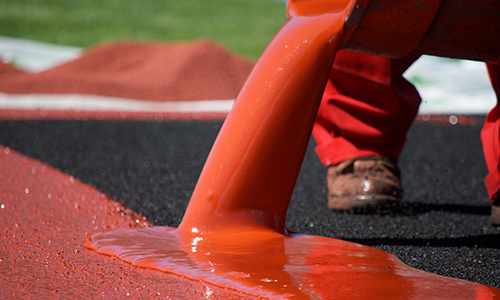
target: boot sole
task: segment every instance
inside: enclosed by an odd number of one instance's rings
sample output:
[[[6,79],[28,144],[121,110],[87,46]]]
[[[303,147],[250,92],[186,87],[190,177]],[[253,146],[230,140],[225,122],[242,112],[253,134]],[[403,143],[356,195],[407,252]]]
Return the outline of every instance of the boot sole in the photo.
[[[401,198],[385,195],[376,194],[374,195],[346,196],[342,197],[329,197],[328,204],[328,208],[338,211],[347,211],[357,213],[370,213],[368,212],[386,213],[395,212],[401,209]],[[500,211],[499,216],[500,218]]]

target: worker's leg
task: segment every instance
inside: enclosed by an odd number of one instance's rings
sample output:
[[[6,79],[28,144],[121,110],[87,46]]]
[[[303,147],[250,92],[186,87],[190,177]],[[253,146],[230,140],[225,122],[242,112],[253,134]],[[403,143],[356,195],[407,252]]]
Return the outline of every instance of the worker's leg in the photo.
[[[405,142],[407,133],[418,110],[420,98],[415,88],[402,77],[402,73],[415,61],[417,57],[409,57],[398,60],[347,51],[338,51],[323,98],[313,132],[317,144],[316,151],[322,163],[328,167],[329,205],[331,209],[353,209],[389,203],[398,202],[401,196],[401,188],[396,163]]]
[[[481,133],[481,137],[483,145],[483,150],[489,173],[485,179],[486,186],[492,206],[492,223],[496,225],[500,225],[500,103],[497,102],[496,106],[491,110],[487,116],[486,121]],[[493,87],[497,96],[497,101],[498,101],[500,93],[500,66],[489,64],[488,66],[488,70]]]

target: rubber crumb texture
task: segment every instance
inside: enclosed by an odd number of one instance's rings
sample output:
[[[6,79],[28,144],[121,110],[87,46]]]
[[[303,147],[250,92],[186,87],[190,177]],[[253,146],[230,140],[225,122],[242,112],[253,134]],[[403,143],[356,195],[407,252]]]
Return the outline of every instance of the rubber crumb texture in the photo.
[[[231,299],[252,298],[241,293],[185,278],[148,269],[138,268],[111,257],[104,256],[83,248],[85,243],[93,233],[124,227],[132,227],[151,226],[141,216],[108,199],[105,195],[71,176],[56,170],[52,167],[33,159],[23,156],[11,149],[0,146],[0,192],[2,196],[0,200],[0,280],[1,292],[0,299],[73,299],[77,298],[94,299],[98,298],[111,299],[147,299],[151,298],[166,299]]]

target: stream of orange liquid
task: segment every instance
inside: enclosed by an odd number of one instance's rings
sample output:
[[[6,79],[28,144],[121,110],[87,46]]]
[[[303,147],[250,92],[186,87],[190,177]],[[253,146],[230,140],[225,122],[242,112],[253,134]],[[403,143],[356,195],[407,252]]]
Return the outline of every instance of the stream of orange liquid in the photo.
[[[261,56],[235,103],[219,134],[205,165],[179,228],[157,227],[138,229],[124,229],[95,235],[86,247],[105,254],[117,256],[135,265],[174,273],[267,298],[326,299],[419,299],[431,297],[443,299],[492,299],[500,296],[499,290],[468,282],[434,275],[408,267],[393,256],[380,250],[335,239],[288,233],[285,227],[285,218],[290,199],[304,155],[327,78],[342,37],[344,22],[355,1],[298,0],[290,2],[288,10],[289,19]]]

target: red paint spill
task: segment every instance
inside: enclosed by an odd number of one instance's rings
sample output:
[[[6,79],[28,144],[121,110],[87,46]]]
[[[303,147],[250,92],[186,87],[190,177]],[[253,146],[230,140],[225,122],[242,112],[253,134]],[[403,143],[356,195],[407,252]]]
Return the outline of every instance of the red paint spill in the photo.
[[[112,232],[94,235],[94,241],[87,246],[102,253],[115,256],[136,266],[147,267],[182,275],[195,280],[199,280],[241,291],[252,295],[274,299],[459,299],[495,299],[500,296],[500,290],[473,283],[427,273],[407,266],[395,257],[381,250],[340,240],[308,235],[297,235],[285,236],[274,231],[257,229],[229,234],[206,235],[200,233],[190,236],[180,233],[175,228],[161,227],[152,227],[139,229],[121,229]]]
[[[324,88],[336,51],[342,37],[344,21],[353,3],[325,1],[298,1],[290,1],[289,12],[291,17],[270,44],[258,62],[242,90],[215,143],[200,177],[182,222],[178,229],[166,228],[125,229],[95,236],[86,246],[99,252],[116,256],[135,265],[149,267],[232,288],[254,295],[272,298],[327,299],[394,299],[398,298],[413,299],[433,298],[448,299],[469,299],[500,296],[500,291],[473,283],[429,274],[406,266],[392,256],[380,250],[342,241],[314,236],[288,235],[285,226],[285,218],[291,194],[297,177]]]

